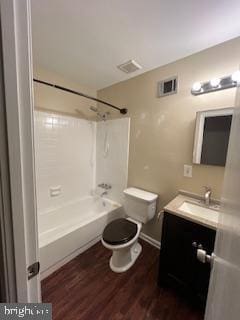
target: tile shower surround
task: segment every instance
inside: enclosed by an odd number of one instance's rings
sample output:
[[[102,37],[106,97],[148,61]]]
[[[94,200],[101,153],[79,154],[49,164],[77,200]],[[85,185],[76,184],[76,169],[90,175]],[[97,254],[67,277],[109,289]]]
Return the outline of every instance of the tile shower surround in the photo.
[[[43,213],[50,210],[75,201],[90,195],[96,190],[96,184],[103,182],[110,183],[113,187],[109,194],[109,198],[120,202],[122,198],[122,191],[127,185],[128,156],[129,134],[129,118],[110,120],[105,123],[90,121],[69,116],[61,115],[39,111],[35,111],[35,148],[37,203],[38,213]],[[106,126],[107,124],[107,142],[109,146],[108,156],[104,155],[104,147],[106,140]],[[60,194],[56,196],[51,196],[50,191],[51,188],[60,189]]]

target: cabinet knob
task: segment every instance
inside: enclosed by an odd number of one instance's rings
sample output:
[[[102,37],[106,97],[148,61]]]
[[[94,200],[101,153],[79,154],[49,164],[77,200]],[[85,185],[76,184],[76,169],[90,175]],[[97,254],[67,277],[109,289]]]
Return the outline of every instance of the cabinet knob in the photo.
[[[193,242],[192,243],[192,247],[197,248],[198,246],[197,242],[195,241]]]
[[[192,247],[199,249],[203,249],[203,245],[202,244],[198,244],[195,240],[193,243],[192,241]]]

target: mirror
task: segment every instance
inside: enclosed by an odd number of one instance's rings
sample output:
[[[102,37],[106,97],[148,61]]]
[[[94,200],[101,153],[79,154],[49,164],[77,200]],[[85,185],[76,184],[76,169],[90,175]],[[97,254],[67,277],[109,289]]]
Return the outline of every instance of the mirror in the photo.
[[[224,109],[218,109],[200,112],[197,112],[196,121],[195,137],[194,144],[193,159],[193,163],[197,164],[212,165],[221,166],[225,166],[227,154],[230,133],[233,113],[233,108],[226,108]]]

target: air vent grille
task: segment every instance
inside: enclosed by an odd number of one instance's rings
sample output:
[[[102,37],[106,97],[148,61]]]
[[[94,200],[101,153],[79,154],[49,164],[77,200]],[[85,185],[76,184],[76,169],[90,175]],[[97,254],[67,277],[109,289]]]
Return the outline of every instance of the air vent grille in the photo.
[[[177,77],[175,76],[158,82],[158,96],[161,97],[177,93],[178,85]]]
[[[130,60],[118,66],[117,67],[122,71],[126,73],[131,73],[136,71],[143,68],[142,67],[140,64],[139,64],[134,60]]]

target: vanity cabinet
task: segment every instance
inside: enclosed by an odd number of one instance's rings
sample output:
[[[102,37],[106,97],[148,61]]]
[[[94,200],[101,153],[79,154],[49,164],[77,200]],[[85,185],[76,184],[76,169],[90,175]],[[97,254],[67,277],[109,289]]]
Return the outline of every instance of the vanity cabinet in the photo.
[[[202,263],[197,258],[197,248],[207,250],[207,254],[211,255],[214,249],[214,246],[216,231],[196,223],[187,220],[181,217],[165,212],[164,214],[159,266],[159,271],[158,282],[159,286],[165,286],[167,285],[174,286],[182,290],[195,301],[205,307],[210,276],[211,267],[209,263]]]

